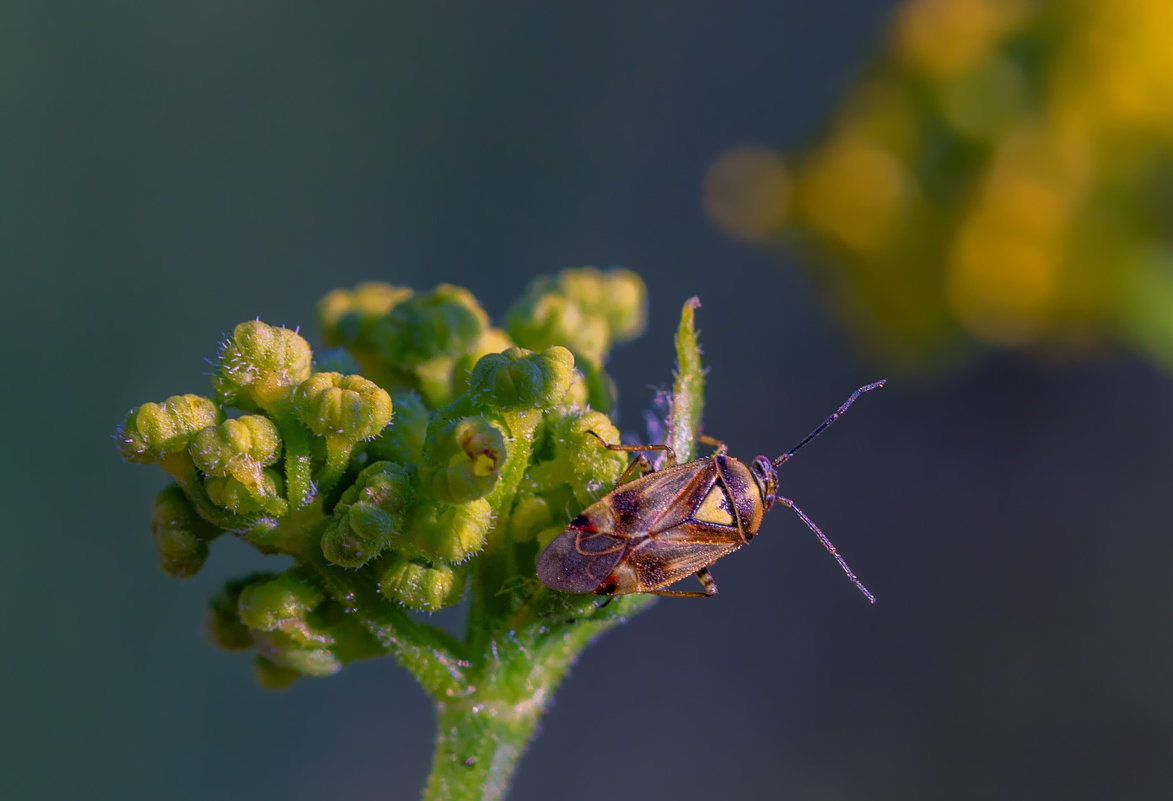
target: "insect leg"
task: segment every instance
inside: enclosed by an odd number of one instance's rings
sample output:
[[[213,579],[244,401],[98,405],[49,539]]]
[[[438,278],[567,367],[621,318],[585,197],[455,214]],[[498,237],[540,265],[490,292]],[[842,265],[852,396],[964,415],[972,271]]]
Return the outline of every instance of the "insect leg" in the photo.
[[[792,509],[800,518],[816,535],[825,548],[837,562],[848,577],[870,603],[875,603],[875,597],[860,581],[844,560],[835,547],[807,515],[795,505],[792,500],[776,495],[775,501]]]
[[[667,597],[677,597],[694,598],[711,597],[717,594],[718,589],[716,583],[707,567],[700,569],[694,574],[702,584],[704,590],[699,592],[671,590],[661,590],[653,591],[651,594]]]
[[[675,452],[670,446],[659,444],[635,445],[628,445],[608,443],[599,435],[592,430],[587,431],[596,438],[606,448],[613,451],[634,452],[657,451],[663,451],[667,453],[665,466],[670,467],[676,465],[676,457]]]
[[[633,471],[638,468],[640,476],[645,475],[654,471],[652,464],[645,454],[641,453],[627,465],[617,481],[616,486],[621,485],[627,481]]]
[[[697,442],[710,446],[715,448],[718,455],[724,455],[727,451],[727,447],[724,441],[715,438],[705,434],[699,434],[697,437]]]

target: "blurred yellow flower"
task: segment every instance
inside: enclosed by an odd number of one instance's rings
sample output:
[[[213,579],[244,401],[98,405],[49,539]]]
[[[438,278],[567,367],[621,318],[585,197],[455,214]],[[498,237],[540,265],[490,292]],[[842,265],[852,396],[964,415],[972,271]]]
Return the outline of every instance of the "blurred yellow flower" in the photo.
[[[763,149],[720,158],[706,181],[706,206],[719,227],[742,241],[779,244],[786,229],[802,229],[820,250],[831,302],[868,349],[898,366],[934,365],[942,353],[966,354],[965,338],[1005,347],[1055,347],[1065,351],[1106,341],[1124,344],[1173,370],[1173,145],[1173,0],[906,0],[894,14],[888,50],[834,112],[825,137],[792,156],[791,180],[779,154]]]

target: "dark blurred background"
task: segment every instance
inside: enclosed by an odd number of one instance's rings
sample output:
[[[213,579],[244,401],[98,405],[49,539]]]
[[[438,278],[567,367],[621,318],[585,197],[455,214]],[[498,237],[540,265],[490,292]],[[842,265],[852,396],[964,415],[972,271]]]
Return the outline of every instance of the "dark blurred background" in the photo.
[[[822,2],[514,4],[126,3],[4,3],[0,8],[0,260],[5,272],[4,484],[9,520],[0,571],[4,649],[0,667],[0,794],[7,798],[416,798],[430,760],[431,708],[406,672],[379,660],[273,694],[255,687],[247,656],[218,651],[199,636],[207,593],[261,561],[244,547],[218,543],[204,572],[181,585],[158,571],[147,522],[161,473],[121,464],[108,435],[129,407],[178,392],[202,392],[218,339],[241,319],[310,327],[316,298],[367,278],[426,287],[442,280],[467,285],[497,317],[533,276],[566,266],[623,264],[646,277],[652,301],[648,334],[615,354],[610,367],[621,388],[621,429],[638,438],[641,411],[671,372],[671,335],[681,302],[697,293],[709,377],[707,429],[744,457],[787,449],[859,385],[882,375],[883,360],[864,359],[800,268],[801,251],[768,254],[727,239],[704,215],[702,177],[720,152],[751,142],[794,147],[810,138],[881,46],[893,3]],[[560,690],[510,798],[1153,799],[1173,792],[1172,424],[1170,375],[1125,349],[1056,355],[1006,347],[980,351],[948,370],[902,371],[784,469],[784,488],[825,530],[880,600],[869,608],[797,519],[775,511],[752,546],[717,565],[718,599],[664,602],[591,647]]]

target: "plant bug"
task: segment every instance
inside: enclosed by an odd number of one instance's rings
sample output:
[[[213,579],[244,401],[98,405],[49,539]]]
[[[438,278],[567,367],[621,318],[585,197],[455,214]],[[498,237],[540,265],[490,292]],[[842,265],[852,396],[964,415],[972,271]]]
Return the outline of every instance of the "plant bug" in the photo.
[[[591,593],[608,596],[644,592],[671,597],[711,597],[718,588],[707,567],[750,541],[756,534],[764,514],[776,501],[792,509],[813,532],[868,601],[876,602],[821,530],[789,499],[777,494],[777,469],[839,418],[862,393],[884,386],[886,379],[858,388],[838,409],[794,447],[774,460],[758,455],[749,467],[727,454],[725,444],[705,436],[699,440],[717,448],[713,455],[677,465],[674,451],[668,445],[626,445],[607,443],[595,435],[606,449],[639,453],[629,464],[613,489],[577,516],[538,556],[537,577],[549,588],[570,593]],[[664,588],[692,574],[702,583],[703,591],[683,591]],[[663,468],[654,471],[645,451],[664,451],[667,457]],[[625,481],[638,466],[642,476]]]

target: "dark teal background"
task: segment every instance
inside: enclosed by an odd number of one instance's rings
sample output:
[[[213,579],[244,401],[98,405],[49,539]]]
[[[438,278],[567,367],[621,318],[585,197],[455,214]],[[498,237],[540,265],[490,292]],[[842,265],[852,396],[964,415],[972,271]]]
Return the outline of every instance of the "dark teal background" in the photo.
[[[7,517],[0,560],[0,797],[18,799],[415,798],[427,772],[432,721],[426,698],[391,661],[373,662],[273,695],[254,686],[247,657],[218,651],[200,639],[201,610],[212,587],[262,562],[241,545],[218,541],[204,573],[182,584],[158,572],[148,530],[149,505],[164,476],[120,461],[108,436],[131,405],[204,390],[218,339],[244,318],[312,329],[312,303],[328,289],[371,278],[426,287],[443,280],[468,285],[497,319],[532,276],[567,266],[624,264],[647,277],[652,303],[648,335],[616,353],[611,368],[623,390],[621,427],[635,438],[652,386],[670,380],[672,327],[684,298],[697,293],[710,381],[707,428],[743,457],[784,451],[879,368],[858,362],[795,269],[725,240],[704,220],[699,189],[705,167],[722,149],[749,142],[795,144],[811,133],[880,39],[888,2],[596,3],[8,2],[0,6],[0,263],[4,276],[3,502]],[[783,488],[818,521],[880,600],[870,609],[796,518],[774,511],[752,546],[716,566],[721,595],[710,602],[666,601],[590,649],[562,689],[520,771],[513,799],[1152,799],[1173,788],[1173,604],[1170,600],[1173,439],[1171,382],[1143,364],[1110,354],[1076,365],[992,353],[964,372],[930,379],[896,377],[783,470]]]

